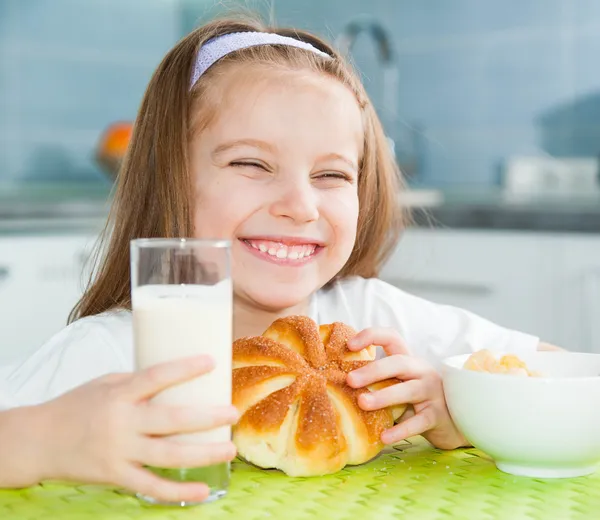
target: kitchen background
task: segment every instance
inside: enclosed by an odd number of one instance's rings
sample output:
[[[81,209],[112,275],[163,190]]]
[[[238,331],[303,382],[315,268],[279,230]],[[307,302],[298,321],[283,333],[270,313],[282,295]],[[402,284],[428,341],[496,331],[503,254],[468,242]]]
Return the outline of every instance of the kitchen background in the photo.
[[[283,25],[295,25],[315,31],[349,51],[381,116],[411,188],[401,199],[415,208],[415,221],[382,275],[390,282],[434,301],[462,306],[500,323],[538,335],[572,350],[600,351],[600,205],[598,159],[600,151],[600,1],[592,0],[277,0],[217,2],[210,0],[0,0],[0,363],[32,351],[61,327],[82,289],[82,269],[108,209],[112,179],[107,168],[100,165],[96,155],[106,129],[116,122],[133,120],[147,81],[165,52],[199,22],[242,3]]]

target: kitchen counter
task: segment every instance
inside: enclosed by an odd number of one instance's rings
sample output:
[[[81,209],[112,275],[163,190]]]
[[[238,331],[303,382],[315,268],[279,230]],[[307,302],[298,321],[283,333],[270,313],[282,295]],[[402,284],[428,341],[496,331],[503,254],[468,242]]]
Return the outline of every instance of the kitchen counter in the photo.
[[[510,196],[499,190],[490,189],[478,190],[460,188],[460,190],[410,190],[400,196],[400,203],[408,205],[413,209],[414,226],[462,229],[516,230],[546,232],[600,233],[600,196],[596,194],[585,195],[520,197]],[[10,234],[60,232],[100,229],[104,223],[110,206],[111,184],[80,183],[76,184],[21,185],[13,186],[0,185],[0,235]]]
[[[62,184],[0,185],[0,235],[26,234],[64,233],[101,230],[110,209],[111,185],[98,183]]]
[[[555,232],[600,233],[600,195],[595,194],[528,196],[509,195],[498,190],[470,190],[435,192],[426,192],[424,197],[417,189],[414,199],[409,191],[401,200],[412,208],[414,224],[418,227],[431,227],[461,229],[530,231],[539,232]]]

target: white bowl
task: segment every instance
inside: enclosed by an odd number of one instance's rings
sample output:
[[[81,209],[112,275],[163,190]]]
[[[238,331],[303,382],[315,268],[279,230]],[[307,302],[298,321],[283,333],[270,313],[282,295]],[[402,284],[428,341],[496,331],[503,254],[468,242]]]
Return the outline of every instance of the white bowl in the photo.
[[[556,352],[536,352],[520,356],[532,370],[541,372],[545,377],[533,378],[477,372],[461,368],[469,355],[457,356],[446,359],[443,364],[444,389],[450,413],[457,426],[473,446],[483,451],[493,458],[499,470],[516,475],[543,478],[559,478],[583,476],[595,472],[600,462],[600,354]]]

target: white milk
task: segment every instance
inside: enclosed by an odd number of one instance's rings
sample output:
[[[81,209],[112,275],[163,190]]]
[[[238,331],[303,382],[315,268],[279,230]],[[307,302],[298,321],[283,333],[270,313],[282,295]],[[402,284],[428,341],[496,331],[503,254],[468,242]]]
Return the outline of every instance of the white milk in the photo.
[[[153,402],[170,405],[207,407],[231,405],[232,353],[232,291],[231,280],[224,280],[213,286],[201,285],[148,285],[135,288],[132,293],[134,336],[137,369],[143,369],[162,362],[203,354],[211,355],[215,362],[215,368],[212,372],[163,391],[153,398]],[[231,437],[230,427],[224,427],[209,431],[177,436],[177,441],[199,443],[228,441]]]

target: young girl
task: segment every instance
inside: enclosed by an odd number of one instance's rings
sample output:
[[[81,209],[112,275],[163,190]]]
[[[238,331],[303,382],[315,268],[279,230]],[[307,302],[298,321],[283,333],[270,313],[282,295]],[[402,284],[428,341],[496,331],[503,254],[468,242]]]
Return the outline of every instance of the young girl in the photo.
[[[451,449],[467,443],[448,415],[438,368],[441,358],[485,348],[523,353],[543,347],[536,338],[500,327],[465,311],[424,301],[376,279],[380,268],[396,245],[405,220],[398,202],[399,174],[374,110],[358,78],[331,46],[303,31],[276,31],[252,22],[223,19],[208,24],[187,36],[167,55],[152,78],[142,102],[126,162],[121,170],[102,259],[92,283],[72,314],[72,323],[19,366],[9,368],[2,399],[13,409],[0,414],[1,486],[31,485],[44,478],[65,478],[116,484],[166,501],[198,501],[209,493],[205,485],[168,482],[142,469],[143,464],[166,467],[193,467],[232,459],[236,452],[230,443],[210,446],[178,446],[160,435],[201,430],[237,421],[233,409],[177,409],[148,404],[148,399],[163,388],[210,371],[210,360],[203,358],[158,366],[146,372],[133,373],[132,322],[130,308],[129,241],[139,237],[231,238],[234,276],[234,337],[261,334],[278,316],[307,314],[320,323],[342,321],[361,331],[349,345],[354,351],[376,343],[388,355],[349,375],[348,383],[356,388],[394,376],[403,382],[363,397],[359,405],[368,411],[399,403],[412,403],[415,413],[384,433],[381,440],[388,444],[421,433],[438,448]]]

